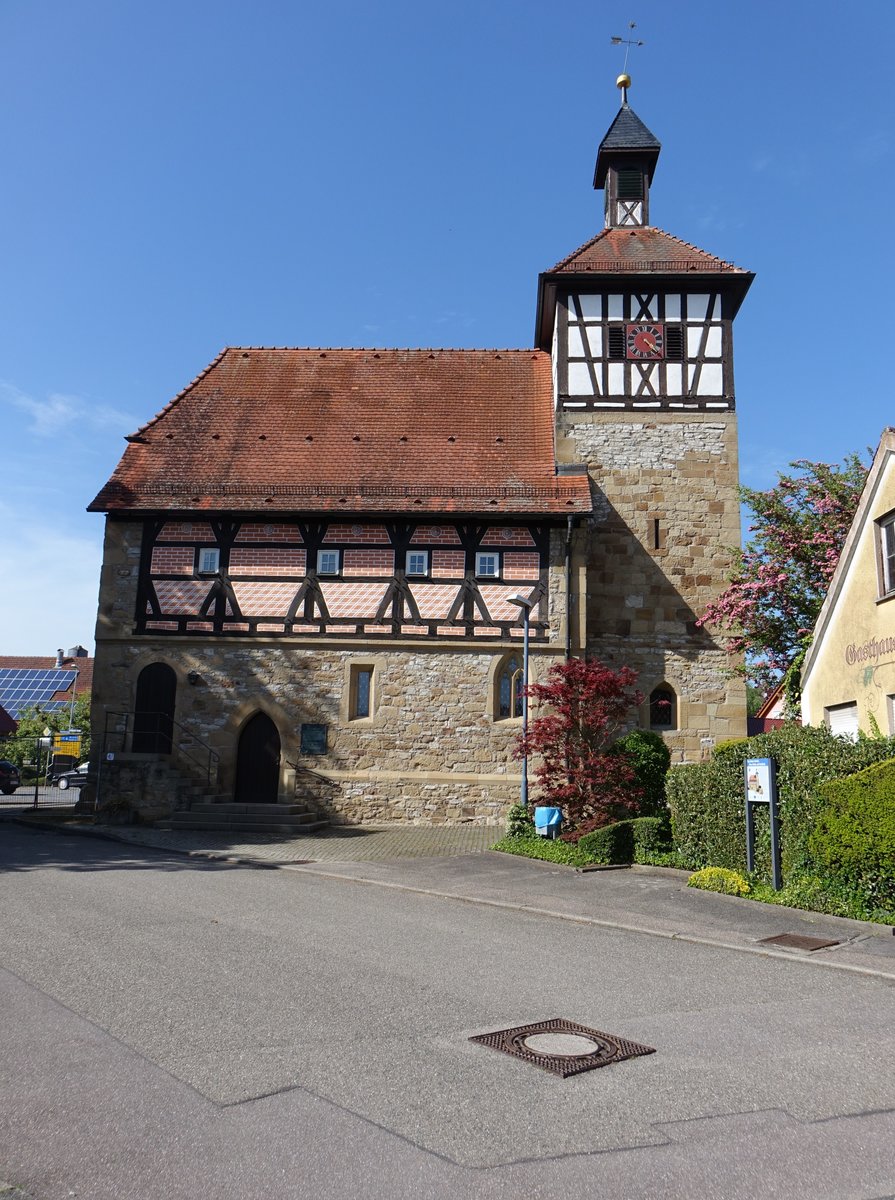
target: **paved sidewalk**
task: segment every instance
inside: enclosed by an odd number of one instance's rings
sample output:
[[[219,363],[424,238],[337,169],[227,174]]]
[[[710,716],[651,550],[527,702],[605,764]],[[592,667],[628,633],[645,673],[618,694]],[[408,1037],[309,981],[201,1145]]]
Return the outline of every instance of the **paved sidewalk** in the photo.
[[[299,837],[257,834],[248,839],[245,834],[195,830],[167,830],[136,826],[79,826],[70,822],[58,826],[68,832],[111,838],[124,843],[197,856],[222,857],[256,863],[278,864],[317,862],[380,862],[399,859],[460,856],[485,851],[503,836],[503,828],[474,826],[438,827],[383,825],[330,827]],[[24,823],[31,825],[26,816]]]

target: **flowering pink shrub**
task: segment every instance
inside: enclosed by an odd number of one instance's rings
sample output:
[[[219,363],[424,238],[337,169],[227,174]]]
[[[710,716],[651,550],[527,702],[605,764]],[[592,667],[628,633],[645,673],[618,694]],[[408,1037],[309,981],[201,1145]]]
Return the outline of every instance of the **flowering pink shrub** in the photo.
[[[850,454],[841,466],[798,460],[789,465],[798,473],[780,476],[777,486],[764,492],[741,487],[740,496],[752,511],[751,538],[744,549],[735,551],[735,563],[727,589],[704,611],[699,622],[728,630],[727,648],[731,654],[746,654],[745,675],[758,687],[767,692],[807,645],[861,495],[868,469],[857,454]]]

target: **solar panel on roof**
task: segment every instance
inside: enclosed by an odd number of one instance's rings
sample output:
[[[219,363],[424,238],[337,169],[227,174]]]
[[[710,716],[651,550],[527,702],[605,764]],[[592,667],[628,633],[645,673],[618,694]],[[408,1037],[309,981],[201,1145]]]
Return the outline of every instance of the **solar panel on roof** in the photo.
[[[38,705],[43,709],[50,711],[66,706],[70,700],[51,700],[55,694],[70,688],[78,673],[71,670],[9,668],[0,668],[0,704],[14,719],[18,719],[19,713],[26,708]]]

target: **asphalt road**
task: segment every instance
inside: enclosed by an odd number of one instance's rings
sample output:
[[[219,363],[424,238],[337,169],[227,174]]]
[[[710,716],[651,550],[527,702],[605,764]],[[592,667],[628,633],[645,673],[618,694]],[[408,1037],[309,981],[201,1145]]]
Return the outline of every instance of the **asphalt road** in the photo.
[[[0,1177],[38,1200],[75,1196],[103,1200],[274,1198],[481,1198],[764,1196],[875,1200],[895,1194],[895,1089],[892,979],[818,968],[801,960],[756,955],[324,875],[309,868],[265,870],[191,860],[152,850],[2,825],[0,829]],[[652,1046],[657,1052],[564,1080],[469,1041],[470,1035],[559,1016]],[[436,883],[441,867],[430,861],[425,876]],[[581,887],[600,887],[599,876],[585,876]]]

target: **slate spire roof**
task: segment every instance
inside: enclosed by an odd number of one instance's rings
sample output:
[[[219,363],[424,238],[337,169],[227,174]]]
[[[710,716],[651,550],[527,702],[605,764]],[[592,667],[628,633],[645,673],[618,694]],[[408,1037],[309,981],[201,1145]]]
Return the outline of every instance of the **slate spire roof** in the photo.
[[[599,146],[595,169],[593,187],[598,190],[605,186],[607,173],[611,165],[616,165],[625,160],[642,164],[650,184],[662,145],[625,101],[613,121]]]
[[[625,101],[621,107],[600,144],[599,150],[635,150],[648,149],[657,151],[661,150],[661,143],[636,114]]]

